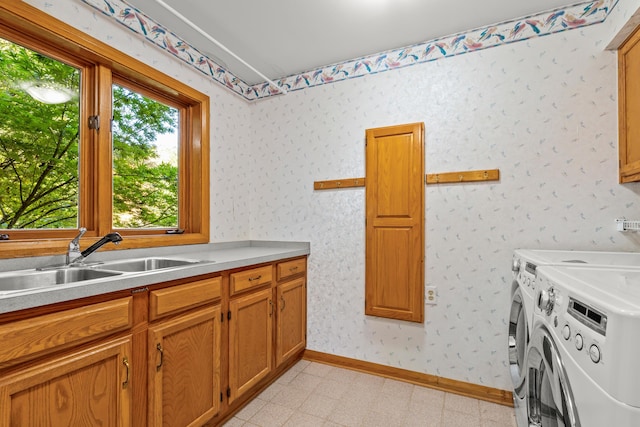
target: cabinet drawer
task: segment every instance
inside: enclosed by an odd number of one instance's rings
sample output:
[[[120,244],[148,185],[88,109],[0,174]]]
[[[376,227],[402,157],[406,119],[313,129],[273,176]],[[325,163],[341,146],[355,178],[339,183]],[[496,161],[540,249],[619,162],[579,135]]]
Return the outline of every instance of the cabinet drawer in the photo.
[[[260,267],[231,274],[230,279],[230,284],[231,296],[239,292],[266,284],[272,281],[272,268],[269,264],[269,266]]]
[[[222,277],[202,280],[191,283],[176,286],[153,291],[150,292],[150,311],[149,316],[152,321],[167,315],[187,310],[213,301],[221,297],[221,287]]]
[[[281,280],[298,274],[306,272],[306,259],[304,258],[283,262],[277,263],[277,280]]]
[[[111,301],[87,306],[0,325],[0,367],[8,366],[38,357],[59,350],[76,346],[116,332],[128,329],[132,326],[132,296]]]

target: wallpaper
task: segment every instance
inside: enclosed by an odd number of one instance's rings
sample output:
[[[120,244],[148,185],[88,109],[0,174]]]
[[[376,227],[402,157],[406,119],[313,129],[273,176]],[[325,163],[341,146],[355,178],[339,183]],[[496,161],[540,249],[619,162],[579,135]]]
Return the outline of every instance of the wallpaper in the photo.
[[[398,70],[304,90],[252,103],[254,148],[249,156],[254,166],[251,237],[258,239],[311,240],[309,277],[308,348],[320,351],[508,390],[510,385],[507,363],[507,321],[511,280],[510,261],[515,248],[533,248],[637,251],[640,247],[637,235],[615,232],[615,217],[637,218],[640,186],[617,184],[617,93],[615,52],[604,51],[606,23]],[[435,185],[426,186],[426,284],[437,286],[438,304],[426,307],[425,325],[364,316],[365,209],[363,188],[313,191],[313,181],[365,176],[364,129],[413,122],[425,122],[427,173],[499,168],[502,178],[497,182]]]
[[[616,53],[604,49],[623,22],[619,20],[593,25],[412,66],[310,88],[249,103],[105,15],[81,3],[28,0],[33,5],[211,95],[211,182],[212,242],[246,238],[311,241],[308,287],[308,348],[321,351],[507,390],[511,389],[507,363],[507,320],[511,279],[510,264],[514,248],[530,248],[639,251],[640,235],[615,231],[615,218],[639,219],[640,184],[619,185],[617,181],[617,104]],[[438,304],[426,307],[426,322],[418,324],[364,316],[364,189],[358,188],[314,192],[312,181],[364,176],[364,129],[413,122],[425,122],[427,173],[500,168],[501,178],[498,182],[431,185],[426,187],[426,284],[437,286]],[[628,17],[634,13],[631,0],[620,0],[615,8]]]
[[[442,38],[365,57],[330,65],[296,75],[281,78],[277,83],[277,88],[266,82],[261,84],[250,86],[200,52],[186,41],[178,36],[123,0],[81,0],[193,67],[248,100],[255,100],[294,90],[298,90],[396,69],[493,47],[603,22],[618,0],[602,0],[586,2],[504,23],[497,24]]]

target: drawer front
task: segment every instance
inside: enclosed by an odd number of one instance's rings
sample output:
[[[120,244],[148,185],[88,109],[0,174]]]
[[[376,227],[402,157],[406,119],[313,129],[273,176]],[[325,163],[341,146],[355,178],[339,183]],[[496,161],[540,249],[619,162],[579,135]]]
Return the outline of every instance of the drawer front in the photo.
[[[150,311],[149,316],[152,321],[167,315],[187,310],[219,299],[221,295],[221,289],[222,277],[202,280],[182,285],[156,290],[150,292]]]
[[[281,280],[302,273],[306,272],[306,258],[302,258],[285,262],[281,262],[277,264],[277,280]]]
[[[230,279],[230,286],[231,296],[245,290],[261,286],[270,283],[272,280],[272,268],[269,264],[269,266],[260,267],[231,274]]]
[[[132,296],[115,300],[40,316],[32,318],[0,325],[0,367],[5,367],[41,356],[59,350],[76,346],[116,332],[131,328],[133,323],[132,310]]]

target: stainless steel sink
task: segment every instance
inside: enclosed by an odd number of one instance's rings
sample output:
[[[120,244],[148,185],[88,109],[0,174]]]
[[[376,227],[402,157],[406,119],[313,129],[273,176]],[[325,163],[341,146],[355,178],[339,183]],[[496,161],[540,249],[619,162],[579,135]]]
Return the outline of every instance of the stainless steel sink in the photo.
[[[60,268],[62,269],[42,270],[43,271],[34,270],[0,273],[0,292],[5,291],[12,291],[46,287],[51,286],[83,281],[115,276],[122,274],[115,271],[107,271],[83,268]]]
[[[128,260],[108,262],[93,268],[100,270],[109,270],[121,272],[141,272],[178,267],[195,264],[200,261],[164,258],[143,258],[139,259]]]

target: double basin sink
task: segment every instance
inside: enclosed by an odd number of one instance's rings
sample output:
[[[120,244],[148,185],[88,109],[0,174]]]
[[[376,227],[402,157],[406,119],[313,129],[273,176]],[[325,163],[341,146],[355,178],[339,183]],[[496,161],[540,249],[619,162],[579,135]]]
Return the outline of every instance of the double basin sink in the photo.
[[[113,261],[90,265],[67,266],[17,271],[0,273],[0,293],[53,286],[84,281],[118,276],[129,273],[139,273],[171,268],[193,265],[201,262],[192,260],[164,258],[149,257],[136,259]]]

